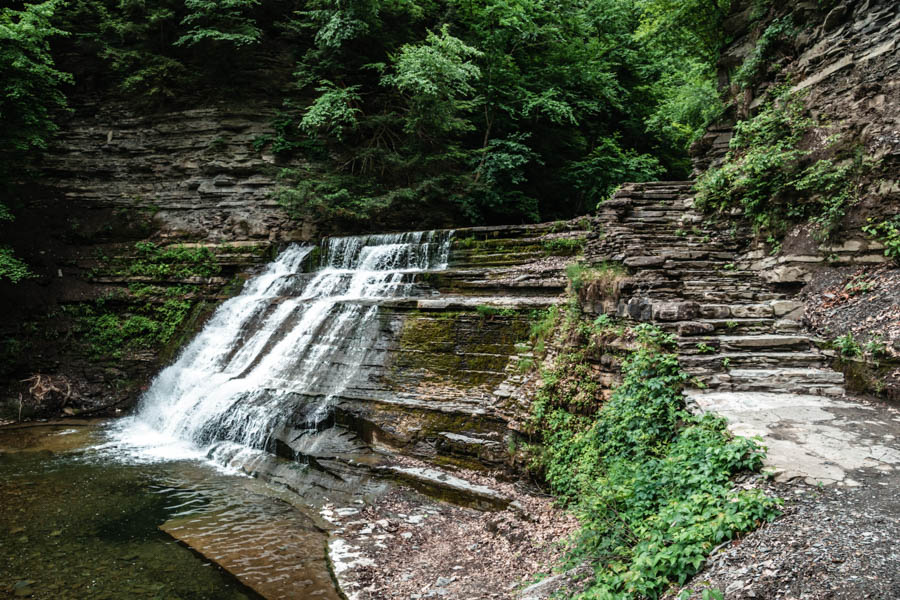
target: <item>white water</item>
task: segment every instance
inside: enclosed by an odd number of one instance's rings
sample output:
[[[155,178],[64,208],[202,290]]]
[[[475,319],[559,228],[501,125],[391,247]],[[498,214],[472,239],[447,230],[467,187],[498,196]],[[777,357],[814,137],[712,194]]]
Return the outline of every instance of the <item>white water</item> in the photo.
[[[414,273],[446,267],[449,251],[451,232],[419,232],[325,239],[319,248],[319,267],[311,274],[302,274],[303,264],[315,247],[290,246],[258,276],[248,281],[240,295],[222,304],[204,328],[173,364],[160,372],[140,400],[138,414],[118,427],[116,443],[129,447],[134,454],[157,459],[210,457],[227,464],[243,453],[255,453],[268,445],[270,435],[284,425],[302,423],[313,429],[328,418],[331,401],[346,388],[360,368],[376,339],[378,302],[417,294]]]

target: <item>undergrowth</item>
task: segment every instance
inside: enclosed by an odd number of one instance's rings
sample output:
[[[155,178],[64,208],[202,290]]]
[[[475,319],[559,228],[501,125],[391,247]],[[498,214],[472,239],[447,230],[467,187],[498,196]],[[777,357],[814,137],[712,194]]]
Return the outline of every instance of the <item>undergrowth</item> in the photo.
[[[195,276],[212,276],[218,274],[220,267],[211,251],[205,247],[196,248],[181,246],[162,248],[151,242],[136,242],[135,247],[135,256],[127,261],[126,265],[122,270],[122,274],[134,276],[143,276],[161,278],[185,278]]]
[[[884,247],[884,255],[900,264],[900,215],[897,215],[892,218],[881,221],[870,219],[868,224],[862,227],[863,231],[881,243]]]
[[[765,451],[754,440],[730,435],[724,419],[710,415],[696,416],[686,411],[681,390],[687,378],[670,350],[673,337],[646,323],[629,329],[606,316],[588,322],[574,304],[544,314],[532,327],[532,342],[538,356],[550,334],[559,342],[560,353],[542,373],[542,382],[529,420],[530,433],[541,441],[531,447],[533,468],[542,475],[553,492],[579,515],[582,527],[574,539],[568,559],[571,566],[588,560],[594,567],[594,578],[576,598],[598,600],[657,598],[671,586],[681,584],[698,571],[713,547],[776,517],[780,501],[755,490],[736,490],[731,481],[734,474],[760,470]],[[622,380],[606,401],[597,367],[601,355],[617,357],[622,366]]]
[[[774,21],[764,30],[753,49],[733,77],[734,82],[743,89],[755,84],[762,76],[775,46],[785,40],[790,39],[798,33],[790,16]]]
[[[586,241],[584,238],[556,238],[547,240],[542,243],[543,250],[545,255],[568,256],[572,256],[582,252]]]
[[[498,307],[489,305],[477,305],[475,308],[478,315],[482,318],[490,318],[495,316],[506,317],[512,317],[516,315],[518,311],[513,308]]]
[[[615,294],[615,288],[619,281],[625,277],[626,273],[625,267],[619,263],[611,262],[605,262],[593,265],[589,265],[581,263],[574,263],[567,265],[566,274],[573,292],[577,294],[589,287],[596,288],[597,293],[608,295]]]
[[[120,290],[90,302],[71,304],[62,308],[73,321],[72,333],[94,359],[119,359],[125,352],[139,350],[165,350],[176,345],[177,338],[197,305],[194,297],[200,288],[197,284],[184,282],[173,287],[133,281],[144,278],[157,282],[215,276],[220,273],[221,267],[213,252],[205,247],[172,246],[162,247],[150,242],[137,242],[132,255],[115,257],[98,256],[99,266],[93,270],[93,276],[110,275],[132,279],[127,291]]]
[[[152,349],[162,347],[170,343],[190,314],[195,304],[189,297],[193,290],[192,286],[181,286],[166,288],[155,286],[132,284],[129,297],[104,297],[93,302],[66,306],[63,310],[74,319],[73,332],[94,358],[120,358],[126,350]]]
[[[697,206],[707,211],[727,213],[736,208],[741,210],[758,234],[767,235],[771,243],[776,243],[792,224],[807,221],[812,224],[814,237],[821,241],[830,239],[837,230],[848,209],[859,201],[859,180],[875,166],[859,149],[852,153],[832,151],[838,140],[834,137],[827,139],[824,151],[834,154],[831,158],[814,158],[814,151],[802,148],[803,142],[820,124],[806,115],[801,96],[782,90],[753,117],[737,123],[727,156],[722,166],[708,170],[697,182]]]

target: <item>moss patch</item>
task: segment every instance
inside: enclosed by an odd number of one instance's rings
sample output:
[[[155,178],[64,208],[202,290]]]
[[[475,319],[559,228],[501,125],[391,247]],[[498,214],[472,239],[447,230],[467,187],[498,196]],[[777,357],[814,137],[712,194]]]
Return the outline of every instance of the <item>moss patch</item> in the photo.
[[[399,338],[397,352],[393,365],[394,373],[418,372],[424,380],[434,383],[447,383],[458,386],[476,386],[499,383],[510,356],[515,353],[515,344],[527,331],[528,323],[522,314],[481,315],[474,312],[454,312],[427,313],[415,312],[405,316]]]

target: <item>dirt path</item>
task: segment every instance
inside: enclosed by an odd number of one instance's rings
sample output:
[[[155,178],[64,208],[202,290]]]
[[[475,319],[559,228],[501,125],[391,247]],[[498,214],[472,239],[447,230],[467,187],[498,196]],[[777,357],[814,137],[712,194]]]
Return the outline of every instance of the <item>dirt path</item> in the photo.
[[[702,589],[715,588],[728,600],[751,598],[779,600],[855,600],[865,598],[888,600],[900,598],[900,466],[900,411],[890,406],[858,398],[818,399],[777,407],[763,403],[754,407],[747,402],[720,403],[719,409],[731,420],[731,429],[743,433],[759,433],[772,449],[767,462],[779,480],[768,484],[771,492],[785,499],[784,516],[752,534],[719,549],[709,559],[705,568],[683,589],[692,591],[691,598],[699,598]]]

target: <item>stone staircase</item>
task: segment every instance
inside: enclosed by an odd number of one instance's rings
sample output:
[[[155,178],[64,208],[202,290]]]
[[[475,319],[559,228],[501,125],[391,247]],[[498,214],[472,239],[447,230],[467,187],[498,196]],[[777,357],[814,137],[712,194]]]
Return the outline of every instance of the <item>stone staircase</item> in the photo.
[[[589,241],[584,256],[592,263],[610,259],[628,266],[630,278],[621,285],[615,311],[618,317],[653,322],[674,335],[682,367],[691,375],[694,388],[687,393],[690,397],[713,392],[765,392],[843,396],[843,374],[829,369],[830,359],[802,329],[803,305],[792,298],[797,288],[765,282],[756,271],[746,269],[739,254],[747,245],[749,233],[738,228],[725,232],[703,221],[703,217],[692,208],[691,182],[659,182],[627,185],[600,208],[599,219],[605,226],[605,237]]]

